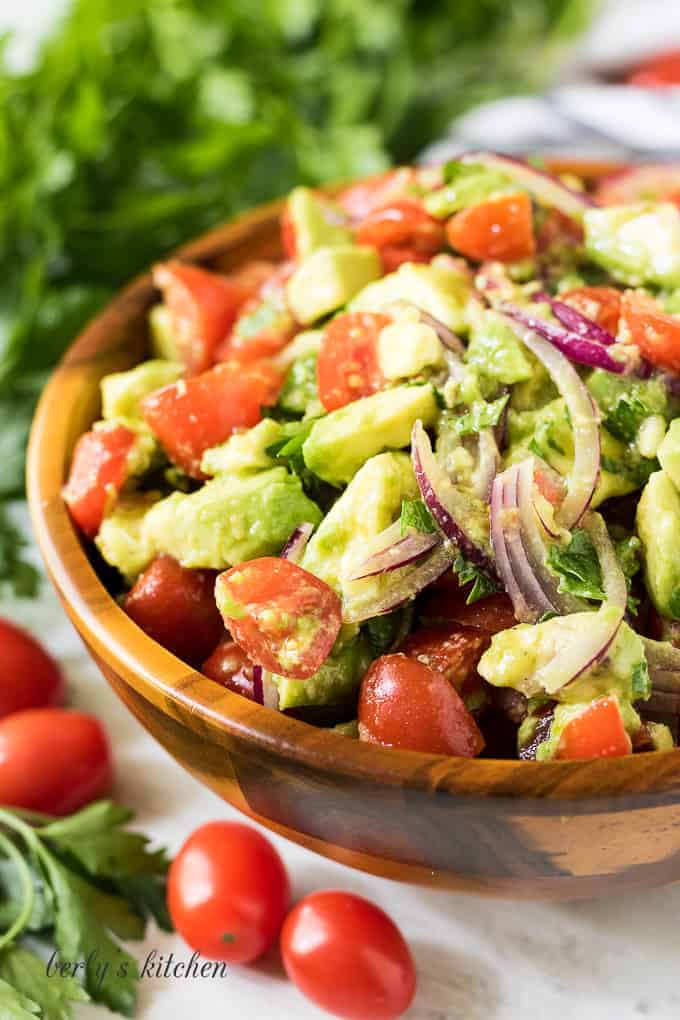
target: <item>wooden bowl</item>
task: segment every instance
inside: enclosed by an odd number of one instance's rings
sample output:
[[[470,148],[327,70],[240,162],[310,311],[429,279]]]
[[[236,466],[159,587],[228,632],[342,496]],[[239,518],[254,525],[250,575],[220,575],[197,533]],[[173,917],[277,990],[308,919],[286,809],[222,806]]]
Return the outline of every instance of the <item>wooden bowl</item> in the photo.
[[[99,414],[99,379],[108,372],[129,368],[146,355],[146,313],[155,296],[149,275],[135,280],[95,319],[71,347],[43,393],[32,430],[28,468],[29,499],[36,535],[49,573],[67,611],[104,676],[141,723],[185,768],[240,810],[283,835],[332,858],[386,877],[514,897],[569,898],[602,894],[629,887],[666,883],[680,877],[680,750],[589,762],[536,763],[513,760],[465,760],[378,748],[309,725],[250,702],[197,673],[145,635],[120,608],[96,576],[59,495],[75,441]],[[224,225],[180,251],[181,257],[228,270],[249,258],[279,256],[276,202]],[[570,170],[600,172],[600,167],[569,166]]]

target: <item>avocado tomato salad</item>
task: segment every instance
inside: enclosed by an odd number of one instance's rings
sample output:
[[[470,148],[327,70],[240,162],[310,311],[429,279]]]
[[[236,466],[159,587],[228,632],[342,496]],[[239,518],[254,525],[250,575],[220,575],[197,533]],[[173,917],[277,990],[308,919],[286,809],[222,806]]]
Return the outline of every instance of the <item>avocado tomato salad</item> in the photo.
[[[157,265],[152,274],[161,298],[149,313],[151,359],[101,380],[102,417],[76,445],[63,498],[129,615],[152,637],[218,682],[257,702],[376,744],[460,756],[514,756],[542,760],[620,756],[675,746],[680,701],[680,399],[680,170],[672,167],[632,168],[596,185],[490,153],[475,153],[441,166],[393,171],[329,197],[299,186],[286,201],[281,224],[284,262],[249,261],[227,276],[176,260]]]

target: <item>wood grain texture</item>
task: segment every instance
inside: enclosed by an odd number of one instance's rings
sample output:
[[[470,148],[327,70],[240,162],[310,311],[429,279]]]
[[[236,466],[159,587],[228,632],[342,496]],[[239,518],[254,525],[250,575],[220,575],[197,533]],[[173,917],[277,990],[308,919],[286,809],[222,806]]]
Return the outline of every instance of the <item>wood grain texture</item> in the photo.
[[[29,501],[36,534],[48,571],[66,609],[103,674],[140,722],[194,775],[240,809],[292,839],[353,866],[394,878],[519,897],[567,898],[607,893],[617,888],[664,883],[680,877],[680,751],[590,762],[471,761],[376,748],[309,725],[244,700],[194,671],[150,639],[125,615],[97,578],[59,496],[75,441],[99,413],[99,381],[104,374],[133,366],[147,350],[146,313],[155,296],[149,275],[131,283],[73,344],[44,391],[31,434],[28,468]],[[272,203],[222,226],[180,250],[180,257],[227,270],[249,258],[278,257],[278,203]],[[612,167],[590,167],[587,172],[599,173]]]

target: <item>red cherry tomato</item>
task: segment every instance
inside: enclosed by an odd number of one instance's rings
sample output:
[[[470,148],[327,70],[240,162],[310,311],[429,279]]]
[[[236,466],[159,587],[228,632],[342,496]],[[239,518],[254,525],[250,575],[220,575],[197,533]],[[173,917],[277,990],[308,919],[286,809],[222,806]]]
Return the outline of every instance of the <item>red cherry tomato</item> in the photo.
[[[355,312],[338,315],[326,327],[317,362],[317,378],[320,400],[327,411],[334,410],[362,397],[368,396],[383,388],[385,380],[379,365],[377,343],[380,330],[391,323],[390,317],[379,313]]]
[[[608,331],[613,335],[617,335],[621,306],[622,293],[613,287],[599,286],[582,286],[564,292],[559,296],[561,300]]]
[[[123,608],[141,629],[171,652],[190,664],[200,664],[214,648],[223,633],[222,621],[215,602],[214,591],[217,571],[185,568],[169,555],[159,555],[137,580],[124,600]]]
[[[446,233],[451,246],[465,256],[477,260],[491,259],[506,262],[516,261],[534,255],[535,243],[533,234],[531,201],[524,192],[511,195],[503,195],[474,205],[452,216],[446,223]]]
[[[604,757],[617,757],[631,754],[632,750],[631,740],[626,731],[617,700],[611,697],[605,697],[596,700],[579,716],[567,723],[561,735],[556,756],[560,759],[590,759]]]
[[[424,628],[412,632],[400,647],[400,652],[424,664],[441,675],[460,692],[468,681],[475,675],[478,661],[490,642],[490,633],[478,628],[457,626],[452,627]]]
[[[261,421],[261,407],[275,402],[281,382],[281,374],[270,362],[261,361],[246,365],[228,361],[200,375],[164,387],[148,395],[141,403],[143,416],[170,458],[188,474],[196,478],[203,478],[200,468],[201,457],[205,450],[225,440],[237,429],[250,427]]]
[[[407,1010],[415,994],[416,976],[413,959],[401,932],[385,912],[362,897],[341,891],[325,890],[310,894],[295,906],[286,919],[281,933],[281,948],[284,967],[289,977],[310,1000],[333,1015],[351,1020],[394,1020]]]
[[[247,655],[228,635],[222,639],[210,656],[203,664],[201,668],[202,673],[234,692],[255,701],[254,694],[253,664]]]
[[[680,164],[650,164],[643,166],[629,168],[604,178],[599,185],[594,196],[598,204],[605,206],[632,203],[639,201],[672,201],[680,206]]]
[[[74,450],[68,480],[62,491],[63,498],[75,523],[88,538],[95,538],[109,504],[114,501],[129,476],[128,459],[136,439],[135,433],[124,426],[91,430],[80,437]]]
[[[634,71],[630,73],[627,79],[628,84],[640,87],[646,87],[655,88],[671,86],[680,86],[680,49],[674,49],[669,51],[656,54],[640,63]]]
[[[33,637],[7,620],[0,620],[0,659],[1,663],[0,696],[0,717],[26,709],[60,704],[65,698],[65,684],[63,674],[55,661]]]
[[[234,638],[254,662],[277,674],[302,679],[310,677],[323,664],[336,640],[341,624],[341,603],[339,597],[326,583],[292,562],[274,557],[263,557],[242,563],[221,574],[216,585],[217,602],[227,627]]]
[[[654,365],[675,373],[680,373],[680,317],[666,314],[656,300],[640,292],[626,291],[623,295],[621,303],[621,318],[632,340],[646,359]]]
[[[444,248],[446,239],[444,225],[432,217],[414,200],[393,200],[390,205],[370,212],[356,227],[356,243],[375,246],[380,253],[385,271],[390,273],[405,261],[427,262],[438,252]]]
[[[340,193],[337,197],[336,202],[348,215],[351,219],[357,221],[363,219],[375,210],[383,207],[395,200],[406,196],[410,186],[414,183],[417,171],[407,166],[390,171],[366,181],[351,185]]]
[[[290,901],[290,886],[283,863],[272,843],[251,826],[236,822],[219,821],[203,825],[189,837],[172,863],[168,877],[168,907],[174,926],[190,947],[207,958],[235,963],[250,963],[262,955],[276,939]]]
[[[428,624],[454,623],[467,628],[476,628],[492,635],[513,626],[517,623],[509,597],[503,593],[492,594],[483,599],[468,605],[466,601],[468,589],[460,586],[453,574],[449,573],[442,578],[427,592],[422,605],[421,616]]]
[[[380,657],[371,666],[365,675],[361,685],[358,708],[359,733],[361,739],[387,746],[446,755],[473,757],[480,753],[484,746],[484,740],[474,720],[457,691],[446,678],[423,663],[404,654],[397,653]]]
[[[34,708],[12,714],[0,721],[0,804],[58,815],[69,814],[106,793],[111,786],[113,773],[109,742],[100,722],[93,717],[80,712],[59,708]]]
[[[231,328],[244,295],[238,283],[228,278],[193,265],[173,261],[157,265],[153,271],[153,281],[162,292],[164,302],[170,313],[172,333],[176,340],[181,357],[190,375],[206,371],[212,365],[215,349]]]

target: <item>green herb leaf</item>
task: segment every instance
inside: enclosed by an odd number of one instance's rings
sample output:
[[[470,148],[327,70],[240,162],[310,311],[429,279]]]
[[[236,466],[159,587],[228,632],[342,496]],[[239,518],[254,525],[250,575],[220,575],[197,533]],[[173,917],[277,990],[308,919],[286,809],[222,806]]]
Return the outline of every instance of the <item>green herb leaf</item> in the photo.
[[[575,529],[567,546],[563,546],[556,543],[551,545],[548,554],[548,565],[559,577],[558,591],[571,594],[584,598],[601,601],[606,598],[602,585],[602,578],[599,560],[592,541],[587,532],[582,529]]]
[[[410,527],[421,533],[427,534],[436,532],[436,525],[429,510],[423,501],[419,499],[415,500],[406,499],[402,501],[400,521],[400,531],[403,536]]]
[[[317,377],[316,373],[317,355],[312,352],[296,360],[288,371],[275,408],[286,416],[307,414],[310,407],[318,401]]]
[[[48,975],[45,961],[32,952],[19,946],[10,946],[0,952],[0,979],[10,985],[16,992],[38,1005],[35,1011],[44,1020],[71,1020],[73,1003],[90,1001],[90,997],[80,983],[72,977],[65,977],[53,971]],[[0,1014],[4,1019],[5,1013],[0,1008]],[[0,1004],[2,1000],[0,992]]]
[[[615,437],[625,442],[633,442],[637,435],[640,425],[650,412],[642,401],[633,395],[622,394],[611,411],[606,416],[603,421],[604,427]]]
[[[461,437],[478,433],[487,428],[494,427],[500,420],[510,395],[506,394],[489,403],[483,402],[475,402],[468,412],[457,418],[453,419],[453,429]]]
[[[641,561],[642,543],[637,536],[633,535],[614,543],[615,552],[627,582],[628,594],[627,606],[629,614],[636,615],[641,600],[632,593],[633,579],[641,569]]]
[[[601,455],[601,465],[603,469],[611,473],[623,476],[637,487],[644,486],[652,473],[659,470],[660,466],[657,458],[649,459],[638,457],[632,452],[628,452],[625,461],[615,460],[605,455]]]
[[[484,571],[459,553],[453,564],[453,568],[461,585],[473,584],[465,600],[468,605],[480,600],[499,590],[498,584]]]
[[[631,679],[632,701],[645,700],[650,697],[651,691],[651,681],[647,662],[644,658],[634,666]]]
[[[0,593],[9,590],[17,597],[33,597],[38,591],[40,580],[40,575],[37,569],[22,556],[27,544],[25,537],[11,519],[6,504],[0,502]],[[0,426],[0,445],[2,437],[2,426]]]

